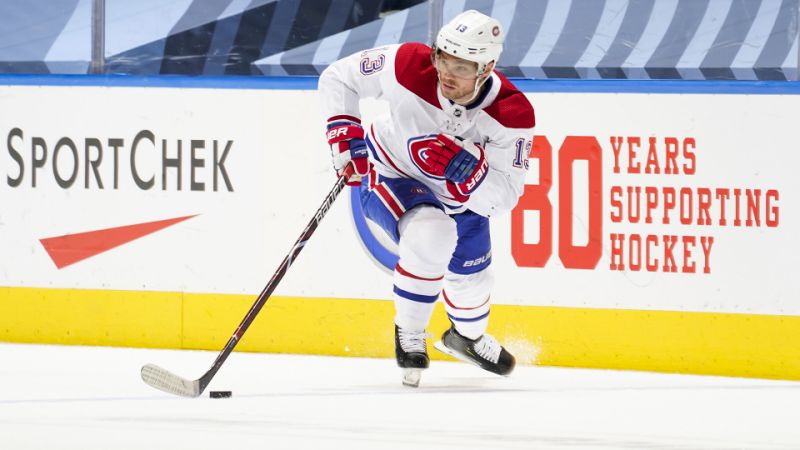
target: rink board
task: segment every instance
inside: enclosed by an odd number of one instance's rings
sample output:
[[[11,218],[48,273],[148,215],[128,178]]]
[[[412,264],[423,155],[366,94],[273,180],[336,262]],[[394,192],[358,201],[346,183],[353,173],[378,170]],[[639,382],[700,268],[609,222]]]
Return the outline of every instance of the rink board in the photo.
[[[510,349],[520,363],[552,366],[647,370],[669,372],[781,379],[800,379],[800,318],[794,316],[575,308],[536,306],[494,305],[490,331]],[[0,341],[212,350],[222,349],[252,303],[252,296],[237,295],[112,291],[96,291],[77,289],[0,288],[0,309],[15,313],[0,316]],[[388,358],[394,356],[392,318],[395,311],[391,301],[280,297],[271,298],[237,348],[242,351]],[[442,306],[438,303],[428,332],[438,337],[449,326]],[[429,353],[433,359],[446,359],[441,353],[434,351],[429,339]]]
[[[799,262],[797,155],[793,151],[799,90],[793,83],[773,84],[687,93],[675,87],[656,92],[540,92],[559,85],[525,83],[538,117],[525,194],[514,213],[493,219],[492,265],[496,276],[490,330],[530,363],[800,379],[799,286],[791,281]],[[0,120],[0,245],[0,339],[8,341],[177,348],[221,348],[334,182],[321,129],[316,92],[298,86],[197,86],[182,78],[173,86],[117,85],[105,78],[100,86],[0,86],[5,114]],[[357,233],[347,191],[336,203],[243,341],[242,350],[391,357],[391,278],[381,259],[381,243]],[[385,106],[373,101],[363,104],[365,115],[377,113]],[[438,333],[447,326],[440,310],[430,332]]]
[[[800,379],[800,318],[794,316],[626,310],[504,305],[494,305],[492,311],[491,332],[509,348],[521,364],[637,370],[780,379]],[[15,314],[0,316],[0,341],[161,348],[219,350],[224,346],[252,303],[252,296],[238,295],[112,291],[73,289],[0,288],[0,309]],[[394,356],[392,320],[394,311],[392,301],[370,301],[350,299],[298,298],[280,296],[271,298],[239,345],[236,351],[390,358]],[[429,331],[434,338],[450,326],[442,306],[438,303]],[[429,338],[429,354],[436,360],[449,358],[434,350]]]

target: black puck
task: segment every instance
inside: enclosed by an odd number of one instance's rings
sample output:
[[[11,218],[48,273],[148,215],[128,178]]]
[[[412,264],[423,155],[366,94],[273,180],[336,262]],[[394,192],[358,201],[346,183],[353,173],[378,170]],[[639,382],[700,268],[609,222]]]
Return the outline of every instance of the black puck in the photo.
[[[230,398],[232,395],[232,391],[210,391],[209,394],[210,398]]]

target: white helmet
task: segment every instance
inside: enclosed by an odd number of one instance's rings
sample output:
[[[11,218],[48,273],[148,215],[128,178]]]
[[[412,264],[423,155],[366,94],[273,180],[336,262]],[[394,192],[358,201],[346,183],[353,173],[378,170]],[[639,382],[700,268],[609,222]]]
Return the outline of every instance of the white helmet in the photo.
[[[478,74],[483,74],[489,62],[497,62],[502,51],[504,35],[500,22],[475,10],[469,10],[460,14],[442,27],[437,36],[435,43],[435,50],[445,52],[453,56],[478,63]]]

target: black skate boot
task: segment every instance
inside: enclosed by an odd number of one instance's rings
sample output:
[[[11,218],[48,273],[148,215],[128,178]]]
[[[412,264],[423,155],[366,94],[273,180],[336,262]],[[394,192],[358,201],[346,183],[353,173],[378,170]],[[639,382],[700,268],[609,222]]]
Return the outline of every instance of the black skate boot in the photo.
[[[419,332],[405,331],[395,324],[395,343],[397,364],[403,371],[403,384],[412,387],[418,387],[421,375],[421,370],[429,368],[429,358],[427,352],[425,339],[426,335],[424,331]]]
[[[486,334],[475,340],[464,337],[456,331],[455,327],[451,325],[451,328],[442,335],[442,339],[434,344],[436,349],[463,361],[477,365],[486,370],[499,375],[509,375],[515,367],[515,358],[490,335]]]

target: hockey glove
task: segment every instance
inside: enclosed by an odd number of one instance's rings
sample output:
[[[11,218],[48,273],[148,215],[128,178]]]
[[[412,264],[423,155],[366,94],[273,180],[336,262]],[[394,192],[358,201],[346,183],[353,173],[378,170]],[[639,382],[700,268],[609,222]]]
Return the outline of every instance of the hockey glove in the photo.
[[[437,166],[442,175],[446,178],[446,186],[451,195],[457,200],[463,203],[467,201],[469,197],[483,181],[488,172],[489,166],[482,147],[478,144],[445,134],[440,134],[436,137],[441,146],[431,146],[431,156],[432,164]]]
[[[348,164],[352,164],[353,171],[346,181],[348,186],[360,186],[362,178],[366,176],[369,170],[368,153],[364,138],[364,131],[359,123],[348,120],[330,120],[327,126],[327,139],[331,149],[334,168],[340,177]]]

